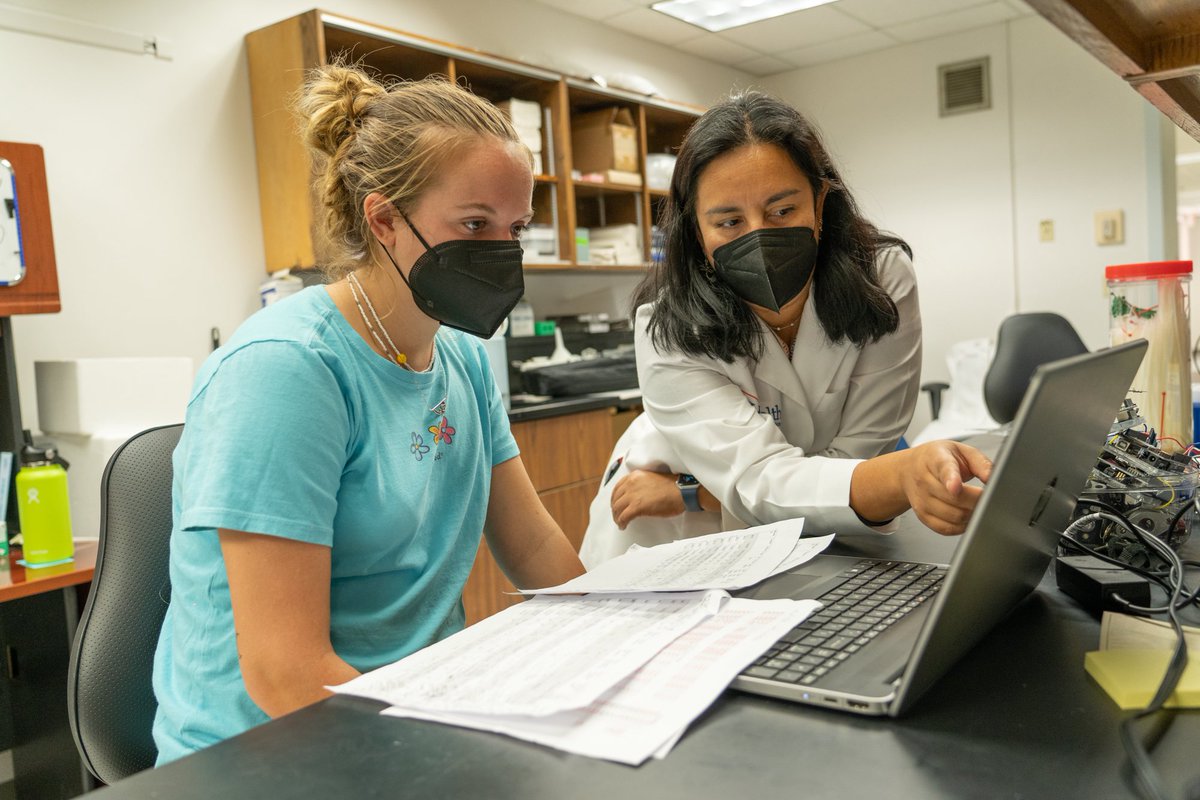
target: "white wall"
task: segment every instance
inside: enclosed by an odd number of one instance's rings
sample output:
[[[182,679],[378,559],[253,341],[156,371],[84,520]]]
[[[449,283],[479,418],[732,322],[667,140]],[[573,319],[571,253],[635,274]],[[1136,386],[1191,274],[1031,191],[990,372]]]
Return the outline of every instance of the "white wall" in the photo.
[[[945,378],[944,352],[953,341],[993,334],[1003,316],[1016,310],[1055,310],[1068,316],[1091,346],[1104,344],[1103,265],[1150,258],[1163,225],[1150,201],[1152,131],[1141,98],[1093,58],[1037,16],[786,73],[759,82],[815,118],[867,214],[914,246],[926,327],[925,379]],[[17,4],[112,28],[166,36],[175,42],[174,62],[0,30],[0,139],[40,143],[46,150],[63,311],[56,315],[19,317],[14,324],[26,425],[37,428],[32,361],[92,356],[206,356],[211,326],[227,335],[253,310],[263,262],[243,34],[310,8],[297,0],[214,0],[205,4],[110,0],[91,3],[17,0]],[[703,104],[754,80],[743,73],[666,49],[549,7],[517,0],[344,0],[335,12],[562,69],[641,73],[671,98]],[[981,55],[991,56],[993,108],[941,119],[936,112],[936,65]],[[604,301],[620,311],[636,279],[626,276],[576,278],[536,276],[529,292],[539,313],[586,309]],[[1103,249],[1090,242],[1093,210],[1124,209],[1127,244]],[[1055,219],[1056,240],[1037,242],[1037,221]],[[923,427],[928,409],[922,402],[912,430]]]
[[[1162,220],[1148,219],[1147,124],[1143,99],[1097,61],[1038,16],[776,75],[762,82],[765,88],[792,102],[817,122],[857,198],[873,221],[905,238],[915,251],[925,329],[924,380],[946,379],[945,353],[950,344],[963,339],[994,336],[1002,317],[1017,311],[1055,310],[1070,319],[1091,348],[1107,344],[1103,266],[1148,259],[1152,228],[1161,236]],[[991,58],[992,109],[942,118],[937,114],[936,66],[985,55]],[[1126,245],[1101,247],[1092,243],[1092,212],[1112,208],[1125,211]],[[1038,242],[1038,220],[1055,220],[1055,242]],[[920,403],[909,434],[919,431],[929,420],[927,403]]]
[[[184,355],[199,362],[209,353],[209,329],[218,326],[226,337],[254,310],[263,264],[248,79],[243,43],[245,33],[313,8],[310,0],[213,0],[203,3],[102,0],[91,2],[17,0],[8,3],[115,29],[167,37],[175,43],[173,62],[0,30],[0,140],[38,143],[45,149],[62,306],[61,314],[18,317],[13,323],[25,426],[38,429],[32,361],[83,357]],[[704,105],[747,77],[744,73],[683,54],[549,7],[519,0],[338,0],[336,13],[562,69],[642,74],[670,98]]]

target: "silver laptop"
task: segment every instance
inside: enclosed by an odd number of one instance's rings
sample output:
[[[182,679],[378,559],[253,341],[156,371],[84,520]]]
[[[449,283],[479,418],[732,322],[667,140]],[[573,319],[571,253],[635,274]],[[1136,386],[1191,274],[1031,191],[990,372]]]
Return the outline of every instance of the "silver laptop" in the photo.
[[[991,476],[949,566],[824,555],[738,594],[756,598],[820,598],[825,608],[783,638],[735,680],[733,686],[744,691],[868,715],[900,716],[959,659],[1034,589],[1044,574],[1081,489],[1146,350],[1145,340],[1044,365],[1035,372],[1010,432],[994,462]]]

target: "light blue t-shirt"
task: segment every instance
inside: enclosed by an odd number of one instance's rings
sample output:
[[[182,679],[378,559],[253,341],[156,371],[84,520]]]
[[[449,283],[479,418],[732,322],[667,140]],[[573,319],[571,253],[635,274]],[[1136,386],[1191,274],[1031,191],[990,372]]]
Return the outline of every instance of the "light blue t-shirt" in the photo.
[[[216,528],[225,528],[284,537],[331,547],[330,634],[335,653],[362,672],[383,666],[463,628],[461,593],[476,554],[486,514],[492,467],[518,454],[482,343],[470,336],[444,327],[437,334],[433,369],[425,374],[407,371],[377,355],[337,310],[324,287],[313,287],[256,313],[202,367],[193,388],[183,436],[174,455],[173,528],[170,552],[171,599],[156,651],[153,683],[159,705],[153,729],[161,764],[238,733],[269,719],[247,695],[239,668],[229,590]]]

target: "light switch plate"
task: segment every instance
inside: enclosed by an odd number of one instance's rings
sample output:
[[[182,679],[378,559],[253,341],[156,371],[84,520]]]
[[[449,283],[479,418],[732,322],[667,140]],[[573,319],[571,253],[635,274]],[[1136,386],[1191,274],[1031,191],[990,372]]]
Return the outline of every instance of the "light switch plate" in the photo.
[[[1095,213],[1095,239],[1097,245],[1112,245],[1124,243],[1123,210],[1113,210],[1111,211],[1099,211]]]
[[[1049,219],[1039,221],[1038,225],[1039,237],[1039,242],[1053,242],[1055,233],[1054,230],[1054,221]]]

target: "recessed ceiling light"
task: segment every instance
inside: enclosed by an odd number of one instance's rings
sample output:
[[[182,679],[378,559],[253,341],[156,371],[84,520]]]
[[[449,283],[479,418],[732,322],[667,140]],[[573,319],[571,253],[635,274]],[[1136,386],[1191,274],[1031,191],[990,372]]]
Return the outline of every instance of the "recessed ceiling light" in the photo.
[[[671,0],[667,2],[652,3],[652,9],[684,21],[712,32],[716,32],[830,3],[836,0]]]

